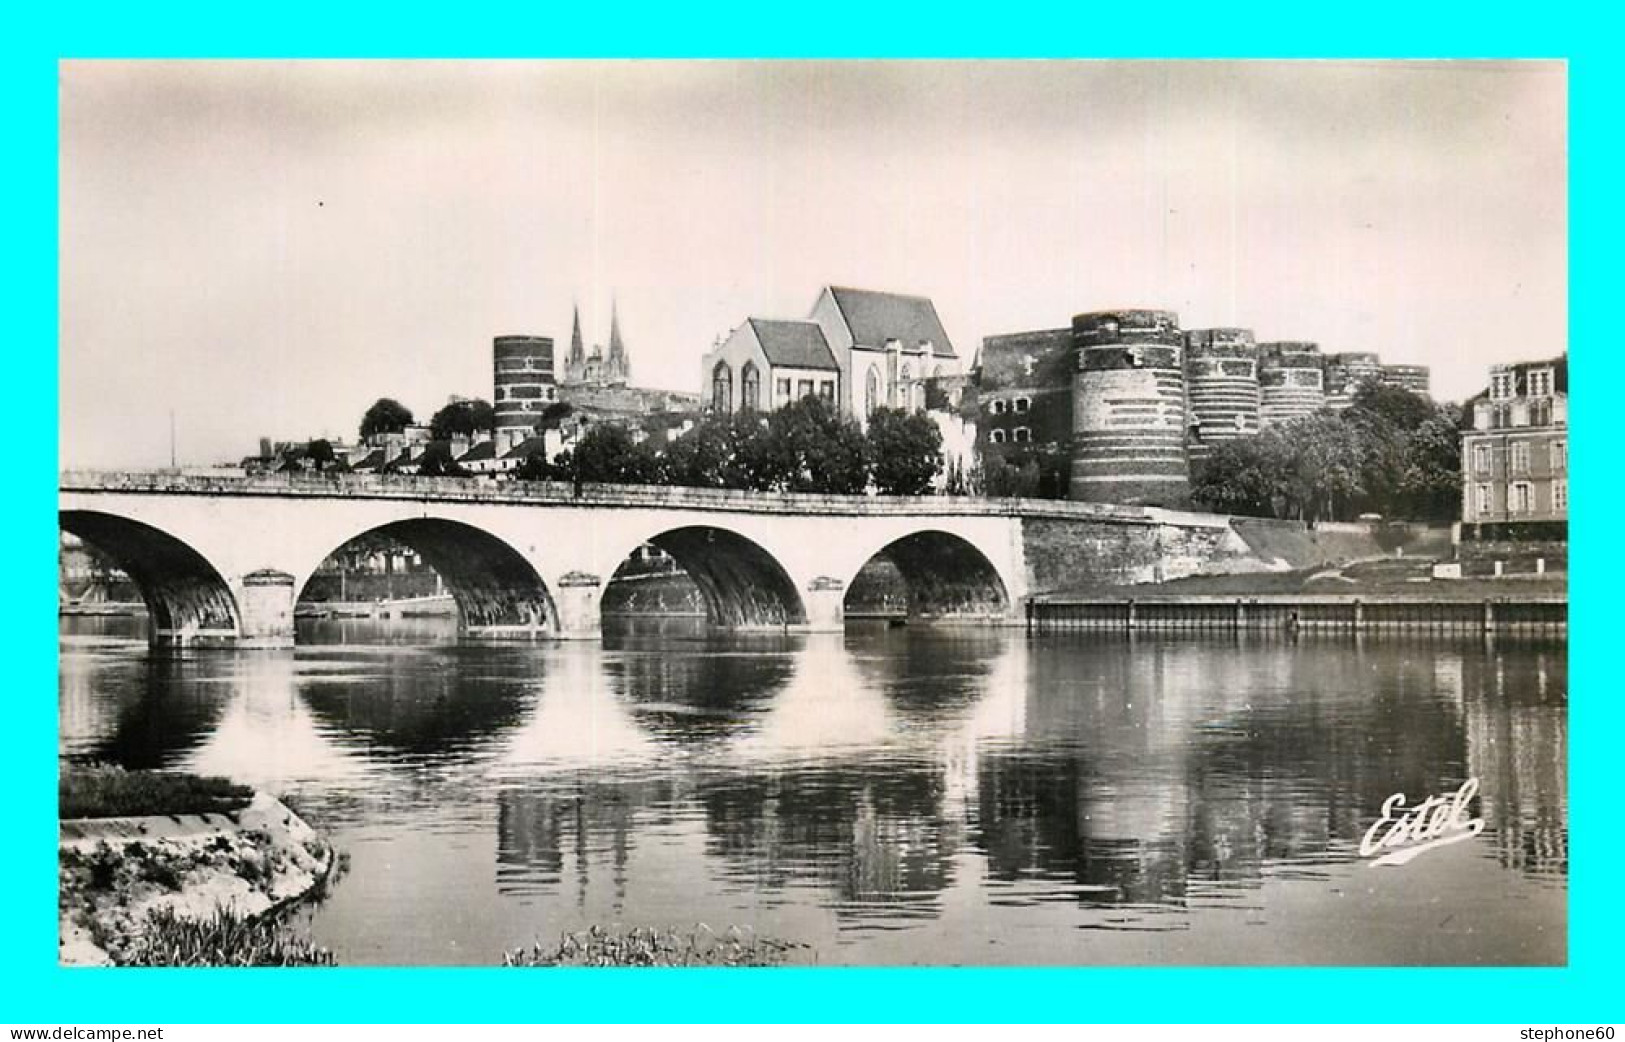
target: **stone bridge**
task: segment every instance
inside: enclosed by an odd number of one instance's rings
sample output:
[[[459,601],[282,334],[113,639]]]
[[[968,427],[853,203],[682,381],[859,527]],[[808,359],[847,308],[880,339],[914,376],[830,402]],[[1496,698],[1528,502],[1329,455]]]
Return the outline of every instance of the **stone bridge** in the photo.
[[[283,648],[294,643],[294,604],[323,560],[350,541],[369,532],[387,535],[417,551],[442,577],[458,604],[461,633],[472,638],[533,637],[596,638],[604,587],[638,546],[651,543],[674,557],[698,586],[712,624],[739,628],[839,629],[844,622],[844,598],[857,573],[876,557],[890,561],[906,586],[911,616],[996,623],[1020,621],[1027,596],[1091,582],[1142,581],[1232,566],[1249,554],[1230,518],[1153,509],[1051,501],[924,497],[812,496],[648,486],[600,486],[409,477],[291,475],[228,477],[159,473],[67,472],[60,476],[60,525],[117,561],[141,590],[149,609],[153,644]]]

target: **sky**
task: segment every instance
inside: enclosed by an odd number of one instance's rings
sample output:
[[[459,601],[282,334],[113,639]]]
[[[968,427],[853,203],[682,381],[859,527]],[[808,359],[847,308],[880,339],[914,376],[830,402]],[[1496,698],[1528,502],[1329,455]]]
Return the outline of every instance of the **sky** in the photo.
[[[1066,326],[1075,313],[1140,306],[1177,311],[1183,328],[1246,325],[1262,340],[1314,340],[1326,351],[1377,351],[1385,361],[1431,365],[1435,397],[1457,401],[1482,389],[1489,364],[1555,355],[1567,349],[1567,72],[1562,62],[1466,62],[71,61],[60,64],[60,452],[63,467],[156,467],[180,464],[231,462],[255,451],[259,439],[354,438],[362,413],[377,397],[397,397],[424,421],[452,395],[491,397],[491,337],[511,332],[552,336],[562,360],[577,304],[588,343],[606,343],[615,304],[638,385],[699,392],[701,355],[748,316],[804,318],[824,284],[929,295],[967,366],[985,335]]]

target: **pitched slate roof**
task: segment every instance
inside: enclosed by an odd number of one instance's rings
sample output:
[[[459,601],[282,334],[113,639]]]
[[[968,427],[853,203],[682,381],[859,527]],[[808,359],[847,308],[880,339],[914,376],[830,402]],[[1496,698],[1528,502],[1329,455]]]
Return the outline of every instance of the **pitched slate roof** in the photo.
[[[523,460],[536,453],[546,454],[546,439],[541,436],[535,436],[526,439],[504,454],[502,458]]]
[[[383,466],[385,461],[385,451],[381,448],[373,450],[366,456],[351,466],[352,471],[375,470]]]
[[[751,318],[749,322],[770,364],[775,367],[790,367],[807,369],[838,370],[838,366],[820,326],[813,322],[800,320],[775,320]]]
[[[457,459],[458,463],[478,462],[496,459],[495,442],[485,441],[474,446]]]
[[[931,342],[934,356],[957,357],[930,298],[843,287],[830,286],[830,291],[857,346],[881,348],[890,340],[896,339],[906,348],[913,348],[925,342]]]

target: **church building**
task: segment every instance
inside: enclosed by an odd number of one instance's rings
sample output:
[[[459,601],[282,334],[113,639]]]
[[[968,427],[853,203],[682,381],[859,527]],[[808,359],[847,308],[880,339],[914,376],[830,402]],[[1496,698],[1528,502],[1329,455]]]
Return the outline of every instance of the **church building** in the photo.
[[[832,286],[822,289],[807,320],[747,319],[702,358],[702,401],[713,411],[772,410],[814,393],[863,424],[880,407],[925,412],[927,379],[961,374],[961,363],[929,297]]]

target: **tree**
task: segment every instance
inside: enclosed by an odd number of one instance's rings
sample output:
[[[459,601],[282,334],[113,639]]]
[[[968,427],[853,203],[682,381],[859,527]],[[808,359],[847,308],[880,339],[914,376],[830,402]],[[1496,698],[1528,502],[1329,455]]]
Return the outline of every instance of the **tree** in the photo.
[[[448,440],[457,435],[468,437],[478,432],[490,432],[494,425],[494,408],[482,399],[471,399],[452,402],[437,411],[431,419],[431,436],[436,440]]]
[[[767,435],[754,469],[759,489],[828,494],[860,494],[866,490],[869,479],[868,446],[863,433],[852,418],[839,415],[821,397],[807,396],[774,412],[768,420]]]
[[[1360,387],[1346,416],[1351,422],[1358,422],[1365,418],[1378,418],[1403,431],[1414,431],[1436,414],[1436,406],[1427,398],[1400,387],[1371,382]]]
[[[561,453],[560,463],[575,482],[639,484],[647,483],[659,479],[660,461],[647,441],[635,442],[631,433],[624,427],[611,423],[602,423],[589,428],[581,437],[568,455],[567,461]]]
[[[575,408],[570,402],[559,401],[548,404],[542,412],[539,422],[535,425],[537,430],[559,430],[563,420],[573,414]]]
[[[336,454],[331,443],[326,439],[317,439],[312,441],[307,445],[304,455],[314,463],[318,471],[325,470],[336,461]]]
[[[553,463],[549,462],[545,454],[539,450],[529,453],[514,473],[519,480],[534,481],[547,481],[568,480],[569,475]]]
[[[364,414],[360,428],[360,435],[363,440],[371,438],[379,434],[399,433],[414,422],[414,417],[410,410],[394,399],[380,398]]]
[[[689,430],[668,444],[664,453],[664,479],[674,484],[706,488],[752,489],[767,487],[761,474],[766,458],[767,427],[763,417],[753,413],[732,414],[709,413]]]
[[[880,408],[868,419],[867,444],[874,483],[883,495],[921,495],[930,492],[933,482],[942,468],[940,429],[928,416],[898,409]]]
[[[449,443],[442,441],[430,443],[426,448],[418,466],[418,475],[428,477],[469,477],[469,472],[456,463],[452,455]]]
[[[1214,446],[1209,455],[1194,468],[1192,478],[1192,496],[1199,503],[1218,512],[1257,516],[1279,516],[1287,493],[1286,476],[1291,465],[1286,452],[1287,446],[1270,431],[1255,436],[1220,442]]]

